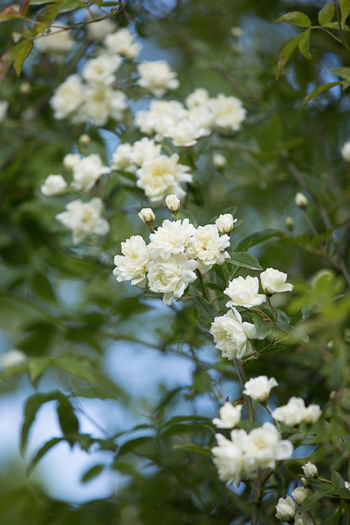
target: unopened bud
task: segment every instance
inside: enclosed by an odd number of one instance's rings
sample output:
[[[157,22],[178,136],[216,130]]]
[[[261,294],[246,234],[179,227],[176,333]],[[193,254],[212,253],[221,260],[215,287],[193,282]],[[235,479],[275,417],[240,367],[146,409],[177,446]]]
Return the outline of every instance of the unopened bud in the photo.
[[[342,157],[346,162],[350,162],[350,142],[345,142],[340,151]]]
[[[318,470],[316,466],[310,462],[306,463],[302,468],[302,469],[304,473],[307,478],[314,478],[318,477]]]
[[[80,160],[80,155],[78,154],[74,154],[70,153],[66,155],[65,156],[63,160],[63,164],[66,169],[71,171],[77,165]]]
[[[295,197],[295,204],[301,209],[305,211],[307,208],[308,204],[308,200],[304,194],[300,192],[298,192]]]
[[[89,145],[91,140],[89,136],[86,134],[84,134],[79,137],[79,143],[84,146],[88,146]]]
[[[296,487],[292,492],[292,496],[297,504],[300,506],[302,505],[304,501],[311,493],[311,491],[310,490],[303,487]]]
[[[174,214],[179,210],[180,206],[180,202],[179,198],[175,195],[171,194],[166,197],[165,202],[168,209]]]
[[[23,82],[22,84],[21,82],[19,89],[21,94],[26,95],[31,93],[32,89],[31,84],[27,82]]]
[[[214,167],[218,169],[223,169],[227,164],[227,160],[224,155],[218,153],[213,155],[212,160]]]
[[[139,218],[146,224],[152,224],[155,219],[155,215],[152,209],[150,208],[143,208],[138,214]]]
[[[280,498],[276,507],[276,517],[282,521],[291,522],[295,515],[295,506],[294,502],[291,497],[287,496],[285,499],[281,498]]]
[[[285,225],[287,229],[287,230],[292,231],[294,227],[294,221],[292,217],[288,216],[285,219]]]
[[[237,219],[234,219],[232,215],[230,214],[222,214],[216,219],[215,223],[219,232],[223,234],[228,233],[229,233],[233,230],[234,226],[234,225],[237,221]]]

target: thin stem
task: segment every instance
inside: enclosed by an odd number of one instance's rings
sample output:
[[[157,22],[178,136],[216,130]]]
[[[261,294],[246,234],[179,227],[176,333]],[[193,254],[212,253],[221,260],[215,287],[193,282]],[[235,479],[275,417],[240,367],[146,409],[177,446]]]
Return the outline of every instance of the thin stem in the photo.
[[[318,236],[318,232],[311,218],[307,212],[306,210],[304,211],[305,217],[306,219],[312,232],[315,237]]]
[[[263,405],[273,420],[281,438],[282,438],[282,431],[279,423],[273,416],[272,412],[266,404],[264,405]]]
[[[276,318],[276,322],[278,322],[278,313],[274,306],[271,303],[270,297],[268,296],[267,295],[267,300],[270,307],[271,307],[275,314]]]
[[[241,360],[235,357],[234,362],[237,372],[242,390],[244,389],[244,386],[246,381],[243,366],[243,364]],[[244,394],[244,399],[246,408],[247,416],[247,417],[250,422],[254,422],[254,417],[253,412],[252,401],[250,397]]]
[[[265,319],[263,320],[268,320],[269,322],[273,322],[273,321],[266,313],[261,310],[256,308],[252,308],[251,311],[256,311],[262,314],[263,316],[264,314]]]
[[[209,301],[210,302],[206,292],[202,275],[203,274],[199,271],[201,270],[196,269],[196,272],[198,276],[200,283],[202,291],[203,297]]]
[[[338,24],[342,42],[348,51],[350,51],[350,49],[345,39],[345,36],[341,22],[341,19],[339,15],[339,11],[337,7],[337,3],[336,0],[333,0],[333,4],[335,8],[336,16]]]

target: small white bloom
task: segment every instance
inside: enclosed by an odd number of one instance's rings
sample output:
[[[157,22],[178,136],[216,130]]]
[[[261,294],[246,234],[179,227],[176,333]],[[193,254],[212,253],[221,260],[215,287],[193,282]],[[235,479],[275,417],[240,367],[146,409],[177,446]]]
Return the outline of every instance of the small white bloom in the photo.
[[[292,496],[297,504],[300,506],[302,505],[304,501],[311,493],[311,491],[310,490],[305,488],[306,487],[296,487],[292,492]]]
[[[295,204],[300,208],[305,211],[308,205],[308,200],[306,196],[303,193],[299,192],[295,195]]]
[[[6,101],[0,101],[0,122],[4,121],[7,115],[7,111],[9,106],[9,103]]]
[[[212,159],[214,167],[218,169],[223,169],[227,164],[227,160],[225,156],[219,153],[217,153],[213,155]]]
[[[163,136],[169,136],[172,140],[174,146],[181,147],[188,147],[192,146],[196,143],[198,138],[204,134],[204,130],[199,129],[194,122],[188,119],[184,118],[175,124],[166,134],[163,131]]]
[[[214,117],[214,127],[220,132],[225,133],[233,131],[239,131],[241,124],[245,119],[246,115],[246,111],[242,106],[242,102],[237,98],[232,96],[228,97],[220,93],[216,98],[213,98],[208,101],[208,107],[212,110]]]
[[[275,378],[269,378],[266,376],[257,376],[259,377],[252,378],[245,383],[243,393],[249,396],[253,399],[259,402],[265,402],[269,396],[270,392],[272,388],[278,386],[278,384]]]
[[[291,397],[286,405],[276,408],[272,413],[273,418],[286,424],[292,426],[298,425],[305,419],[306,415],[306,409],[304,401],[302,398],[293,397]]]
[[[219,232],[223,234],[226,233],[226,234],[230,233],[233,229],[234,225],[237,221],[237,219],[234,219],[232,215],[230,214],[222,214],[216,219],[215,223]]]
[[[4,371],[12,367],[22,363],[26,361],[27,357],[25,353],[20,350],[16,349],[11,349],[11,350],[2,355],[0,359],[1,364],[3,371]]]
[[[59,194],[63,192],[67,187],[67,183],[62,176],[63,175],[49,175],[40,189],[42,194],[47,196],[51,196]]]
[[[224,406],[220,407],[220,418],[214,418],[212,421],[214,425],[218,428],[226,428],[231,429],[237,426],[239,422],[241,417],[242,405],[238,405],[234,407],[231,403],[225,402]]]
[[[350,162],[350,141],[344,143],[340,151],[341,153],[342,158],[347,162]]]
[[[204,273],[210,270],[214,264],[223,264],[229,256],[228,252],[224,251],[224,249],[230,246],[230,241],[229,236],[225,234],[220,237],[217,227],[210,224],[205,226],[199,226],[192,238],[187,250],[188,256],[199,261],[199,269]]]
[[[128,143],[123,143],[118,145],[112,156],[111,162],[114,169],[119,170],[126,171],[134,174],[137,168],[133,161],[134,155],[133,146]]]
[[[163,299],[164,304],[171,305],[174,300],[182,297],[188,285],[195,280],[197,276],[194,271],[197,267],[196,261],[188,260],[186,256],[181,253],[177,255],[173,255],[166,260],[158,259],[149,263],[148,270],[148,280],[150,290],[155,292],[164,294]]]
[[[55,59],[60,61],[62,59],[62,55],[70,51],[74,48],[76,44],[75,40],[71,36],[71,31],[54,30],[44,34],[35,40],[35,48],[41,53],[46,53],[50,55]]]
[[[268,269],[261,273],[260,277],[263,290],[268,294],[280,293],[290,291],[293,289],[293,285],[286,282],[287,274],[272,268],[268,268]]]
[[[120,66],[122,62],[122,58],[118,55],[111,56],[107,55],[100,55],[99,57],[89,60],[84,67],[82,75],[84,79],[88,82],[93,83],[101,83],[105,85],[110,85],[114,82],[115,78],[115,73]]]
[[[138,214],[139,218],[146,224],[153,223],[155,219],[155,215],[152,209],[150,208],[142,208]]]
[[[314,478],[318,477],[318,470],[316,466],[317,465],[315,465],[309,461],[303,467],[302,465],[302,469],[306,478]]]
[[[313,424],[317,422],[320,417],[322,413],[320,406],[315,404],[310,404],[306,409],[304,417],[304,421],[308,424]]]
[[[156,96],[163,96],[167,89],[175,89],[179,86],[179,82],[176,78],[177,74],[171,71],[169,65],[166,61],[162,61],[146,62],[146,61],[139,64],[137,67],[140,77],[138,81],[138,84],[149,91]]]
[[[79,162],[81,158],[79,154],[74,154],[70,153],[66,155],[65,156],[63,160],[63,164],[66,169],[70,171],[73,170],[74,166]]]
[[[346,489],[350,490],[350,482],[346,481],[344,481],[344,485]]]
[[[159,227],[155,233],[150,234],[150,240],[149,249],[152,259],[158,259],[167,260],[170,256],[182,253],[184,253],[187,246],[190,241],[191,237],[195,234],[196,230],[194,226],[189,223],[189,219],[184,219],[183,221],[179,220],[175,221],[164,220],[161,227]]]
[[[284,521],[290,522],[295,516],[295,505],[293,499],[289,496],[288,495],[285,499],[281,498],[280,498],[276,507],[276,517],[281,520]]]
[[[234,38],[239,38],[243,33],[243,31],[241,27],[237,26],[231,28],[231,33]]]
[[[249,309],[262,304],[266,301],[266,296],[263,294],[259,294],[259,281],[257,277],[246,276],[245,280],[242,276],[240,276],[232,280],[227,288],[223,291],[231,300],[225,304],[227,307],[238,306],[242,306]]]
[[[124,93],[119,90],[113,90],[110,86],[99,83],[95,83],[93,84],[89,84],[85,93],[85,103],[79,110],[79,112],[75,118],[75,122],[86,122],[90,119],[94,121],[95,125],[99,126],[103,126],[110,117],[118,121],[123,119],[123,112],[127,109],[126,96]]]
[[[88,146],[90,144],[91,140],[88,134],[82,134],[79,138],[78,140],[81,145],[84,146]]]
[[[255,325],[247,322],[242,322],[242,318],[238,311],[234,308],[222,316],[215,318],[210,329],[210,333],[213,335],[215,344],[218,349],[222,351],[222,356],[232,360],[237,357],[241,358],[252,353],[252,347],[249,340],[257,337],[258,335]]]
[[[197,107],[205,106],[207,103],[209,99],[209,94],[207,90],[202,88],[198,88],[189,95],[188,96],[185,101],[186,106],[190,109]]]
[[[112,34],[110,34],[104,39],[104,44],[108,53],[113,54],[118,54],[123,56],[131,60],[137,57],[142,47],[141,44],[134,42],[134,36],[129,29],[123,28]]]
[[[161,151],[161,145],[155,143],[153,139],[150,139],[144,136],[141,140],[137,141],[133,144],[133,151],[132,155],[133,161],[137,166],[142,166],[146,161],[151,160],[155,157],[159,156]]]
[[[75,113],[85,100],[85,89],[78,75],[70,75],[63,83],[59,85],[50,101],[50,103],[54,111],[54,117],[57,119],[61,119],[69,117]]]
[[[101,199],[97,198],[93,198],[89,202],[85,203],[79,199],[69,202],[66,207],[66,211],[56,215],[56,219],[61,222],[64,226],[73,231],[73,241],[75,245],[81,242],[90,234],[104,235],[110,230],[109,225],[107,221],[101,218],[101,214],[103,206]]]
[[[287,440],[280,440],[278,432],[275,426],[270,423],[264,423],[261,427],[253,429],[248,435],[245,445],[245,449],[247,468],[253,471],[259,468],[275,468],[276,460],[280,460],[289,459],[293,453],[293,446],[291,442]]]
[[[179,210],[180,206],[180,199],[175,195],[168,195],[165,200],[166,205],[170,212],[175,213]]]
[[[116,27],[115,23],[110,19],[103,19],[105,20],[100,20],[86,25],[89,38],[94,41],[100,42],[105,39],[107,35],[115,31]],[[91,20],[90,16],[87,20]]]
[[[94,186],[96,182],[102,175],[110,172],[110,168],[106,167],[103,167],[101,159],[98,154],[92,154],[82,159],[80,159],[78,163],[76,163],[73,169],[73,177],[74,181],[72,184],[73,187],[77,189],[89,190]]]
[[[151,259],[148,249],[144,240],[141,236],[137,235],[121,243],[121,248],[123,255],[118,255],[114,257],[114,263],[116,267],[113,271],[113,273],[119,282],[130,280],[132,285],[137,285],[140,287],[144,287],[146,282],[146,273],[148,265]]]
[[[241,447],[232,441],[227,439],[222,434],[217,434],[216,437],[218,444],[217,446],[212,448],[213,460],[218,470],[219,479],[229,484],[234,483],[239,486],[243,468],[244,468],[244,455]]]

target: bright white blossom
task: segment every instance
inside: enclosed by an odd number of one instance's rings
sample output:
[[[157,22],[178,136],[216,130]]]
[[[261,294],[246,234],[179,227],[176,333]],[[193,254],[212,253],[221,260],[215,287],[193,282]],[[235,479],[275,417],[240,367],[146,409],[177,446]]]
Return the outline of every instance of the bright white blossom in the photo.
[[[112,167],[117,170],[128,171],[126,172],[134,173],[137,169],[135,164],[133,162],[133,146],[128,143],[123,143],[118,145],[112,156],[111,163],[112,161]]]
[[[103,206],[102,200],[98,198],[94,198],[86,203],[79,199],[69,202],[66,207],[66,211],[56,215],[56,219],[61,222],[64,226],[73,231],[73,241],[75,245],[81,242],[90,234],[105,235],[109,230],[109,223],[101,217]]]
[[[228,484],[234,483],[239,486],[242,473],[244,466],[244,457],[242,448],[220,434],[217,434],[216,437],[218,444],[217,446],[212,448],[213,460],[218,470],[218,474],[220,479]]]
[[[7,115],[7,111],[9,106],[9,103],[6,101],[0,101],[0,122],[4,121]]]
[[[295,195],[295,204],[300,208],[305,211],[308,205],[308,200],[306,196],[303,193],[299,192]]]
[[[213,155],[212,159],[214,167],[218,169],[223,169],[227,164],[227,160],[225,156],[219,153],[217,153]]]
[[[308,424],[313,424],[317,422],[320,417],[321,417],[322,413],[320,406],[315,404],[310,404],[307,408],[306,406],[306,411],[304,417],[304,421]]]
[[[189,219],[174,221],[164,220],[161,227],[158,228],[155,233],[150,234],[150,240],[149,249],[152,259],[158,259],[167,260],[173,255],[184,253],[187,246],[192,236],[195,234],[196,230],[193,225],[189,223]]]
[[[307,479],[308,478],[316,478],[318,475],[318,470],[316,466],[317,465],[315,465],[309,461],[303,467],[302,465],[302,469]]]
[[[350,141],[349,141],[345,143],[344,143],[340,151],[342,157],[346,162],[350,162]]]
[[[230,244],[229,236],[225,234],[220,237],[217,227],[214,225],[210,224],[205,226],[199,226],[195,232],[189,244],[187,251],[189,257],[196,259],[199,263],[199,269],[204,273],[211,269],[214,264],[223,264],[229,256],[228,252],[224,251]]]
[[[210,333],[213,335],[215,344],[218,349],[222,351],[222,356],[232,360],[237,357],[241,358],[252,353],[252,347],[249,339],[257,338],[258,334],[256,327],[252,324],[247,322],[242,322],[242,318],[238,311],[234,308],[222,316],[215,318],[210,329]]]
[[[301,398],[294,397],[291,397],[286,405],[276,408],[272,413],[273,417],[277,420],[282,422],[288,425],[293,426],[297,425],[304,421],[309,424],[315,423],[321,415],[321,408],[317,405],[310,405],[309,407],[305,407],[305,401]]]
[[[54,111],[54,115],[56,119],[63,119],[72,116],[78,109],[85,100],[85,89],[78,75],[70,75],[63,83],[59,85],[50,101],[50,103]]]
[[[227,307],[238,306],[242,306],[249,309],[262,304],[266,301],[266,296],[263,294],[259,294],[259,281],[257,277],[248,276],[244,278],[240,276],[229,282],[229,287],[225,289],[224,292],[231,300],[225,304]]]
[[[152,209],[150,208],[142,208],[138,214],[139,218],[146,224],[152,223],[155,219],[155,215]]]
[[[234,225],[237,221],[237,219],[234,219],[232,215],[230,214],[222,214],[216,219],[215,223],[217,228],[220,233],[226,233],[226,234],[230,233],[233,229]]]
[[[63,164],[66,169],[70,171],[73,170],[74,166],[79,162],[81,158],[79,154],[76,154],[70,153],[66,155],[65,156],[63,160]]]
[[[288,495],[285,499],[281,498],[280,498],[276,507],[276,517],[281,520],[289,522],[290,521],[295,517],[295,505],[293,499],[289,496]]]
[[[76,43],[72,37],[70,31],[53,30],[52,32],[46,33],[35,40],[35,48],[41,53],[46,53],[56,60],[61,61],[66,53],[70,51],[75,47]]]
[[[188,260],[186,256],[181,253],[177,255],[173,255],[166,260],[158,259],[151,262],[148,267],[148,280],[150,290],[155,292],[164,294],[163,299],[164,304],[171,305],[174,300],[180,298],[183,294],[188,285],[196,279],[195,271],[197,267],[197,262],[192,260]]]
[[[90,154],[90,155],[80,160],[75,165],[73,169],[73,177],[74,181],[72,184],[73,187],[77,189],[89,190],[94,186],[96,182],[102,175],[110,172],[110,168],[106,167],[103,167],[101,159],[98,154]]]
[[[226,402],[220,409],[220,418],[214,418],[212,421],[214,425],[218,428],[226,428],[231,429],[237,426],[239,422],[241,417],[242,405],[233,406],[230,402]]]
[[[116,30],[116,26],[114,22],[110,19],[99,20],[99,21],[87,24],[87,30],[89,38],[94,41],[100,42],[104,40],[108,34],[112,33]],[[92,20],[89,16],[88,21]]]
[[[40,189],[42,194],[47,196],[51,196],[59,194],[63,192],[67,187],[67,183],[64,179],[62,175],[58,174],[59,175],[55,175],[51,174],[53,175],[49,175]]]
[[[136,165],[141,166],[148,160],[151,160],[159,155],[161,151],[161,145],[155,143],[153,139],[150,139],[144,136],[141,140],[137,141],[133,144],[133,151],[132,155],[133,161]]]
[[[214,125],[217,130],[224,133],[234,131],[239,131],[241,124],[245,119],[246,115],[246,111],[242,106],[242,102],[237,98],[232,96],[228,97],[220,93],[216,98],[211,98],[208,102],[208,107],[212,110],[214,118]]]
[[[84,67],[82,75],[85,80],[90,83],[100,83],[106,85],[110,85],[114,82],[115,78],[115,73],[120,66],[122,62],[122,58],[118,55],[111,56],[107,55],[101,55],[94,59],[89,60]]]
[[[310,490],[305,488],[306,487],[296,487],[292,492],[292,496],[297,504],[300,506],[302,505],[304,501],[311,493],[311,491]]]
[[[259,402],[265,402],[269,396],[270,392],[272,388],[278,386],[278,384],[275,378],[269,378],[266,376],[257,376],[259,377],[252,378],[245,383],[243,393],[249,396],[253,399]]]
[[[209,99],[209,94],[207,90],[202,88],[197,88],[186,98],[185,103],[188,108],[191,109],[195,107],[201,107],[206,105]]]
[[[137,67],[140,77],[138,81],[138,84],[149,91],[156,96],[163,96],[168,89],[175,89],[179,86],[179,82],[176,77],[176,73],[172,72],[167,61],[162,61],[146,62],[141,62]]]
[[[272,268],[268,268],[263,272],[261,273],[260,277],[263,290],[268,294],[280,293],[290,291],[293,289],[293,285],[286,282],[287,274],[280,271]]]
[[[141,236],[136,235],[121,243],[121,250],[123,255],[118,255],[114,257],[114,263],[116,267],[113,272],[118,282],[127,281],[131,281],[131,285],[137,285],[140,287],[144,287],[146,282],[146,275],[147,267],[151,259],[148,249],[144,240]]]
[[[12,367],[20,364],[26,361],[27,357],[25,353],[20,350],[16,349],[12,349],[2,355],[0,359],[2,370],[4,371]]]
[[[165,135],[163,132],[164,137],[167,135],[171,137],[173,142],[173,145],[179,147],[186,147],[193,146],[197,141],[199,137],[205,134],[205,130],[203,130],[197,126],[194,122],[188,119],[182,119],[175,125],[172,130]]]
[[[121,90],[113,89],[110,86],[96,83],[96,84],[87,86],[85,93],[85,103],[81,108],[75,119],[76,122],[86,122],[90,119],[93,120],[96,125],[103,126],[110,117],[115,120],[118,121],[122,120],[124,111],[127,109],[126,95]]]
[[[165,200],[165,203],[167,207],[172,213],[176,213],[179,210],[180,206],[180,199],[175,195],[168,195]]]
[[[137,57],[142,47],[141,44],[134,42],[134,36],[129,29],[123,28],[112,34],[107,35],[104,41],[104,44],[108,53],[113,54],[118,54],[123,56],[131,60]]]

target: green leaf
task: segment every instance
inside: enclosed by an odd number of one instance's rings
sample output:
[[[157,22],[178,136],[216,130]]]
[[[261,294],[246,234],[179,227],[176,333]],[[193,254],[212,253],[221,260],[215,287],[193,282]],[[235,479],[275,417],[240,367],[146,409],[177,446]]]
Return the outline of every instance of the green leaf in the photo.
[[[339,23],[337,22],[329,22],[325,24],[324,23],[323,27],[331,29],[338,30],[339,32]],[[344,30],[349,32],[350,30],[350,28],[348,26],[344,26],[343,29]]]
[[[105,467],[105,465],[101,464],[97,464],[90,468],[82,475],[81,480],[82,483],[86,483],[97,477],[97,476],[101,474]]]
[[[253,270],[258,271],[264,269],[260,265],[258,260],[252,255],[246,252],[235,252],[230,254],[230,259],[226,259],[225,264],[231,264],[235,266],[247,268]]]
[[[341,67],[329,71],[329,72],[342,78],[346,80],[350,81],[350,68],[346,67]]]
[[[273,229],[267,229],[250,235],[240,242],[237,247],[237,251],[246,251],[251,247],[257,245],[266,241],[274,237],[279,237],[283,238],[284,234],[281,231]]]
[[[79,423],[78,419],[75,414],[74,410],[71,404],[67,398],[64,398],[59,401],[57,408],[57,412],[60,425],[62,431],[65,436],[79,432]]]
[[[299,40],[298,48],[300,52],[305,58],[310,59],[312,58],[309,48],[310,40],[310,34],[311,30],[309,28],[308,30],[304,32],[302,37],[300,41]]]
[[[342,28],[344,28],[348,17],[350,12],[350,1],[348,0],[337,0],[339,1],[341,16],[341,24]]]
[[[257,339],[262,340],[266,338],[270,334],[272,330],[271,323],[267,321],[263,321],[263,319],[259,316],[254,316],[253,321],[256,327],[258,332],[258,335]]]
[[[35,295],[47,302],[56,303],[56,298],[51,284],[48,278],[42,273],[38,273],[40,272],[34,274],[32,281],[32,290]]]
[[[301,508],[302,512],[306,512],[310,510],[314,507],[317,502],[325,496],[333,492],[333,488],[332,487],[329,489],[321,490],[318,490],[310,496],[305,499]]]
[[[30,53],[33,47],[33,40],[24,40],[18,44],[12,49],[11,53],[14,66],[17,76],[21,76],[20,75],[24,62]]]
[[[178,211],[177,216],[180,220],[187,219],[185,218],[189,219],[189,222],[195,226],[197,227],[198,224],[194,216],[188,211],[180,207],[180,208]]]
[[[51,360],[50,358],[42,357],[38,357],[36,358],[32,358],[27,362],[27,366],[30,378],[33,383],[35,383],[47,369],[51,364]]]
[[[297,11],[293,11],[285,14],[280,17],[275,21],[278,22],[282,22],[303,27],[309,27],[311,26],[311,22],[308,16],[301,12]]]
[[[206,282],[208,283],[204,283],[204,287],[211,289],[216,290],[222,293],[223,290],[221,286],[218,284],[210,282]]]
[[[37,452],[30,462],[27,470],[27,474],[29,475],[43,456],[52,448],[57,444],[65,440],[65,438],[63,437],[55,437],[57,438],[53,438],[44,444]]]
[[[60,368],[65,371],[88,382],[89,383],[95,385],[97,382],[96,374],[94,369],[94,365],[86,357],[82,357],[71,354],[65,354],[53,360],[53,363]]]
[[[332,480],[333,485],[337,488],[343,488],[346,486],[342,477],[337,471],[333,470],[331,474]],[[349,494],[349,500],[350,498],[350,492]]]
[[[211,451],[209,447],[205,446],[198,445],[193,443],[189,444],[183,445],[174,445],[174,448],[179,449],[181,449],[197,453],[203,455],[208,456],[212,456]]]
[[[193,299],[195,308],[196,308],[200,315],[203,319],[211,324],[213,321],[213,319],[219,315],[216,309],[211,303],[202,297],[198,296],[194,296]]]
[[[90,387],[78,389],[74,391],[74,397],[94,398],[103,400],[110,399],[116,399],[116,396],[103,387],[99,387],[95,386],[97,387]]]
[[[72,11],[81,8],[85,8],[86,4],[80,0],[64,0],[59,4],[58,9],[59,13],[63,12]]]
[[[282,49],[280,53],[277,62],[276,75],[276,79],[277,81],[279,77],[281,72],[284,68],[288,62],[291,56],[295,50],[298,46],[299,42],[302,38],[303,37],[303,33],[300,34],[287,43]]]
[[[299,108],[300,109],[302,109],[309,101],[323,93],[328,90],[337,85],[339,85],[342,83],[339,81],[335,81],[337,82],[326,83],[320,86],[306,96],[303,101]]]
[[[333,4],[327,3],[326,3],[319,12],[318,15],[318,21],[321,26],[331,21],[334,15],[334,13],[335,9]]]

